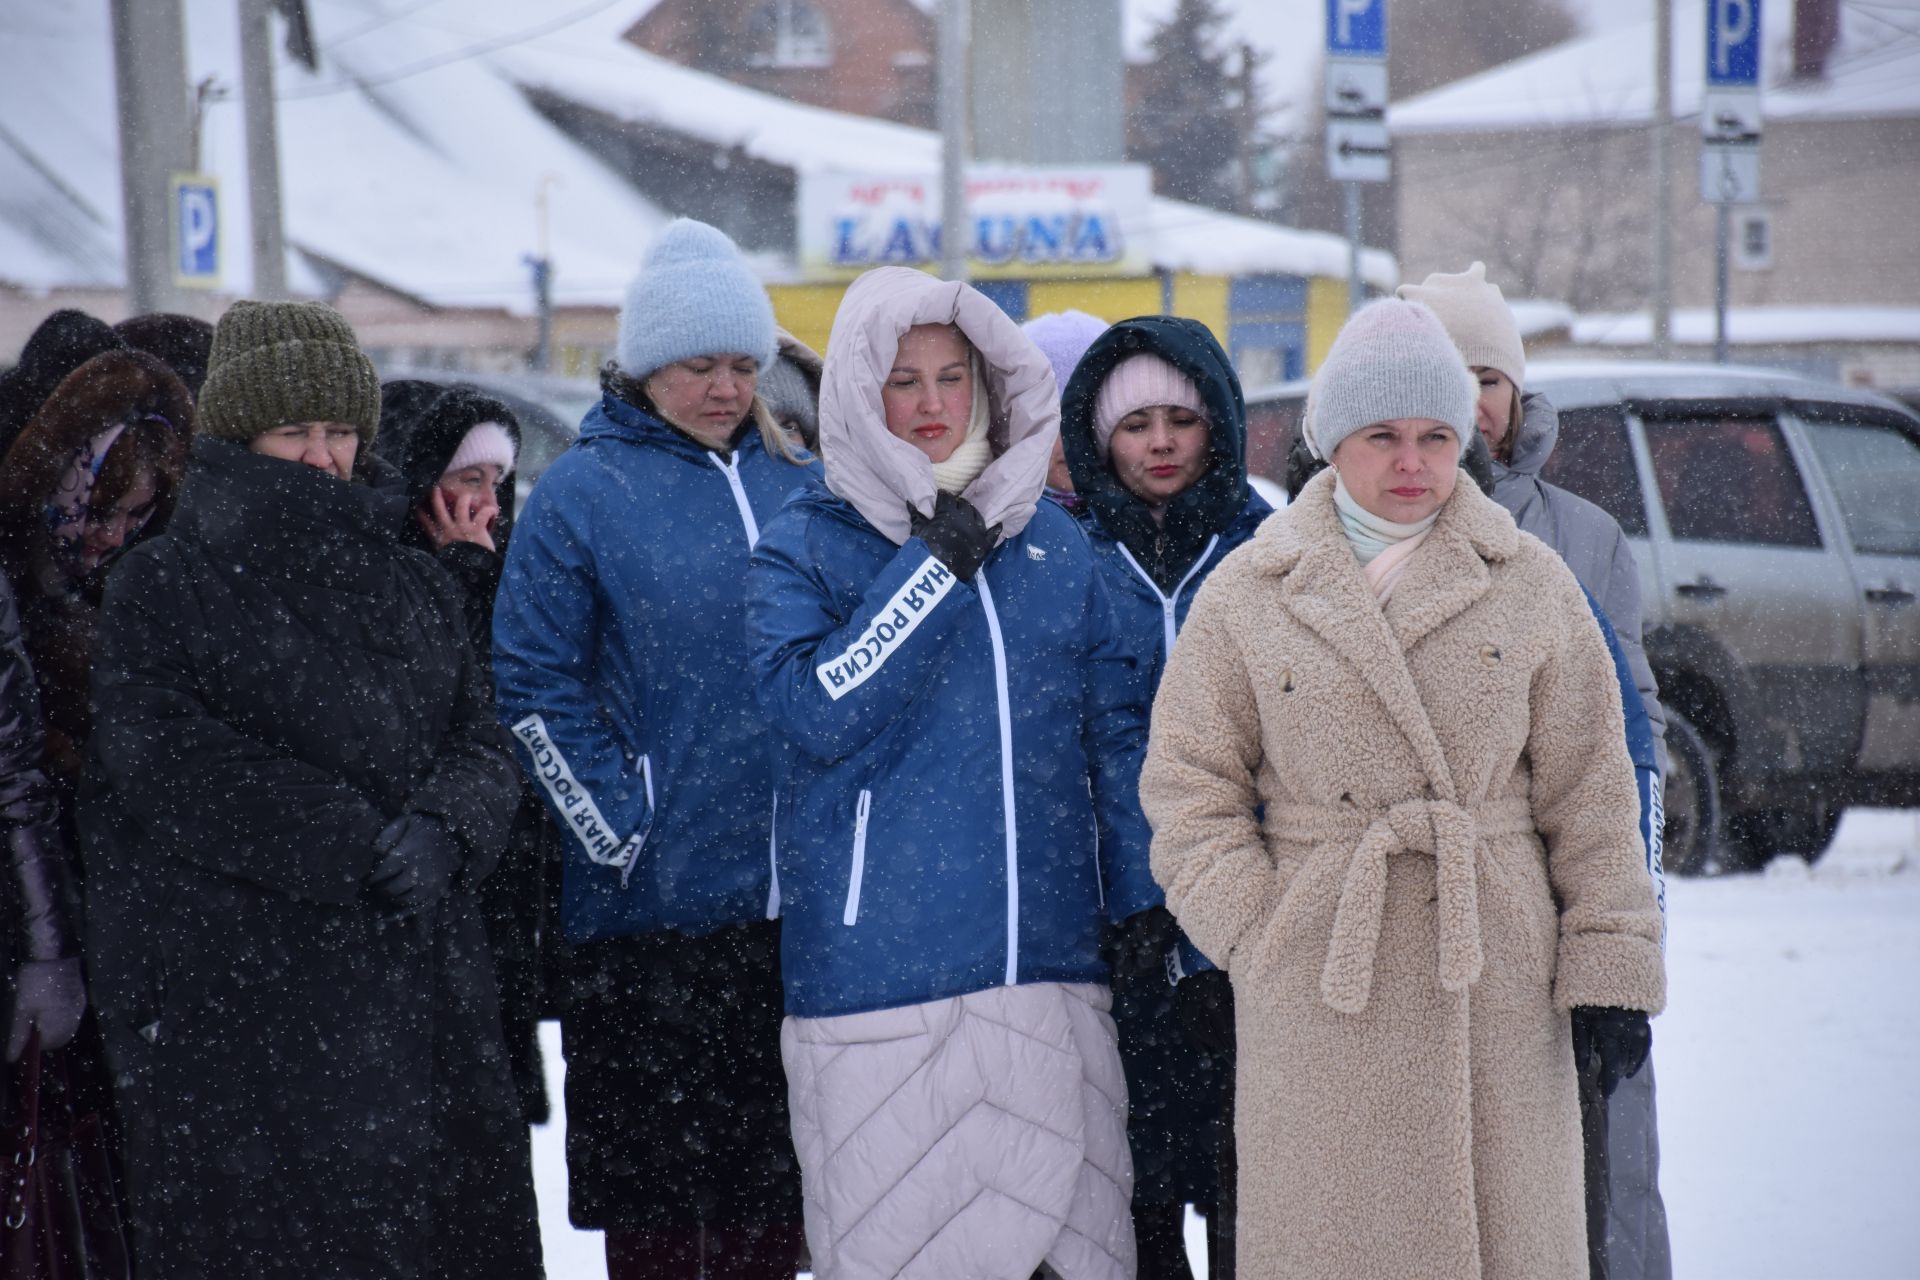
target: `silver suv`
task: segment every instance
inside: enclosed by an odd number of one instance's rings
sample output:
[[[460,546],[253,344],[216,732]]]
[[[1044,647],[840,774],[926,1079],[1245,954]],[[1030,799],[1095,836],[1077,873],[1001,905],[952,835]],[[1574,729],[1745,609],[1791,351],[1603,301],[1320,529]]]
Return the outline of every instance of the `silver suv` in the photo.
[[[1619,521],[1633,548],[1641,572],[1646,647],[1668,713],[1667,866],[1678,873],[1752,865],[1783,850],[1815,858],[1827,847],[1845,805],[1920,803],[1920,418],[1893,400],[1840,385],[1775,371],[1711,365],[1541,362],[1529,364],[1527,390],[1545,393],[1561,412],[1561,434],[1543,477],[1603,507]],[[1249,396],[1249,466],[1278,478],[1305,393],[1297,383]]]

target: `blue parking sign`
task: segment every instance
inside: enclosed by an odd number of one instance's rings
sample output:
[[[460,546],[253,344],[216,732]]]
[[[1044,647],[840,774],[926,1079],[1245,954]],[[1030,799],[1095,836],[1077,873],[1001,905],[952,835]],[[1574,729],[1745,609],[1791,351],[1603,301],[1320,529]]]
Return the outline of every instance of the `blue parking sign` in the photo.
[[[1335,56],[1384,58],[1386,54],[1387,32],[1387,0],[1327,0],[1327,53]]]
[[[217,180],[210,176],[180,173],[170,177],[175,282],[181,286],[210,288],[218,285],[220,272]]]
[[[1761,0],[1708,0],[1706,7],[1707,33],[1707,55],[1706,78],[1709,85],[1757,87],[1759,82],[1761,39]]]

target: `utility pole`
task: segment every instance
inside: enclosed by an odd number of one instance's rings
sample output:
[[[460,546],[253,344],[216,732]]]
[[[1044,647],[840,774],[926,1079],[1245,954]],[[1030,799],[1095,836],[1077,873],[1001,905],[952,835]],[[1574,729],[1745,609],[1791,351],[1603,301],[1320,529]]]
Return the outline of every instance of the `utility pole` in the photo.
[[[970,231],[966,218],[965,173],[969,152],[968,32],[969,22],[969,0],[941,0],[938,35],[938,111],[942,140],[941,275],[948,280],[967,280]]]
[[[275,0],[238,0],[245,142],[251,216],[251,240],[254,298],[273,300],[286,298],[285,258],[272,45],[272,18]]]
[[[550,243],[549,188],[561,181],[557,174],[543,174],[536,188],[536,204],[538,239],[538,254],[527,256],[524,260],[531,270],[538,324],[536,345],[531,366],[537,372],[545,373],[551,370],[553,323],[552,281],[553,273]]]
[[[111,20],[118,113],[127,290],[131,314],[195,310],[188,291],[175,283],[170,177],[192,166],[183,18],[180,0],[111,0]]]
[[[1652,281],[1652,320],[1653,354],[1658,360],[1671,358],[1672,262],[1671,225],[1672,179],[1669,143],[1672,117],[1672,0],[1655,0],[1654,98],[1651,159],[1654,181]]]

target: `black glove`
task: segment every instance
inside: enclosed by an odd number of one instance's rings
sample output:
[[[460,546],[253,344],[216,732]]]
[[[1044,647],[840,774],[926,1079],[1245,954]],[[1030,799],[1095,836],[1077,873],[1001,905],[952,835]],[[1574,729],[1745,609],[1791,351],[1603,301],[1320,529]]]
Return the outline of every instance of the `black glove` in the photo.
[[[1165,906],[1157,906],[1137,913],[1107,927],[1102,940],[1102,954],[1112,973],[1114,986],[1123,987],[1140,980],[1155,982],[1164,993],[1169,983],[1166,965],[1166,954],[1178,943],[1178,926]]]
[[[438,819],[419,813],[405,813],[388,825],[374,841],[375,851],[384,855],[370,872],[365,883],[369,893],[396,908],[403,914],[419,911],[446,896],[466,859],[457,840]]]
[[[934,513],[930,518],[913,511],[910,526],[912,535],[924,541],[937,559],[962,580],[971,579],[992,550],[1000,532],[1000,525],[987,527],[977,509],[963,498],[943,491],[936,496]]]
[[[1209,968],[1180,979],[1175,988],[1176,1012],[1190,1040],[1207,1051],[1217,1054],[1232,1054],[1235,1049],[1234,1002],[1231,980],[1226,972]]]
[[[66,1046],[76,1033],[87,1003],[79,957],[62,959],[25,961],[19,966],[14,983],[15,989],[6,1049],[7,1061],[15,1062],[22,1058],[32,1027],[40,1028],[42,1050],[54,1050]]]
[[[1649,1017],[1645,1012],[1604,1007],[1575,1007],[1571,1012],[1573,1046],[1577,1071],[1593,1077],[1602,1096],[1611,1096],[1621,1081],[1636,1075],[1650,1053],[1651,1033]]]

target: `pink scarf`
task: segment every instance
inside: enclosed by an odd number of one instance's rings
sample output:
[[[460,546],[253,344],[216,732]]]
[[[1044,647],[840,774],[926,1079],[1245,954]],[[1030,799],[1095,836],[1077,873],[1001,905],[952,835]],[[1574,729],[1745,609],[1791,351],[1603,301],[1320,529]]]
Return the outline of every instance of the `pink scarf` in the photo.
[[[1363,567],[1363,573],[1379,604],[1384,607],[1395,588],[1408,561],[1431,531],[1430,527],[1389,546]]]

